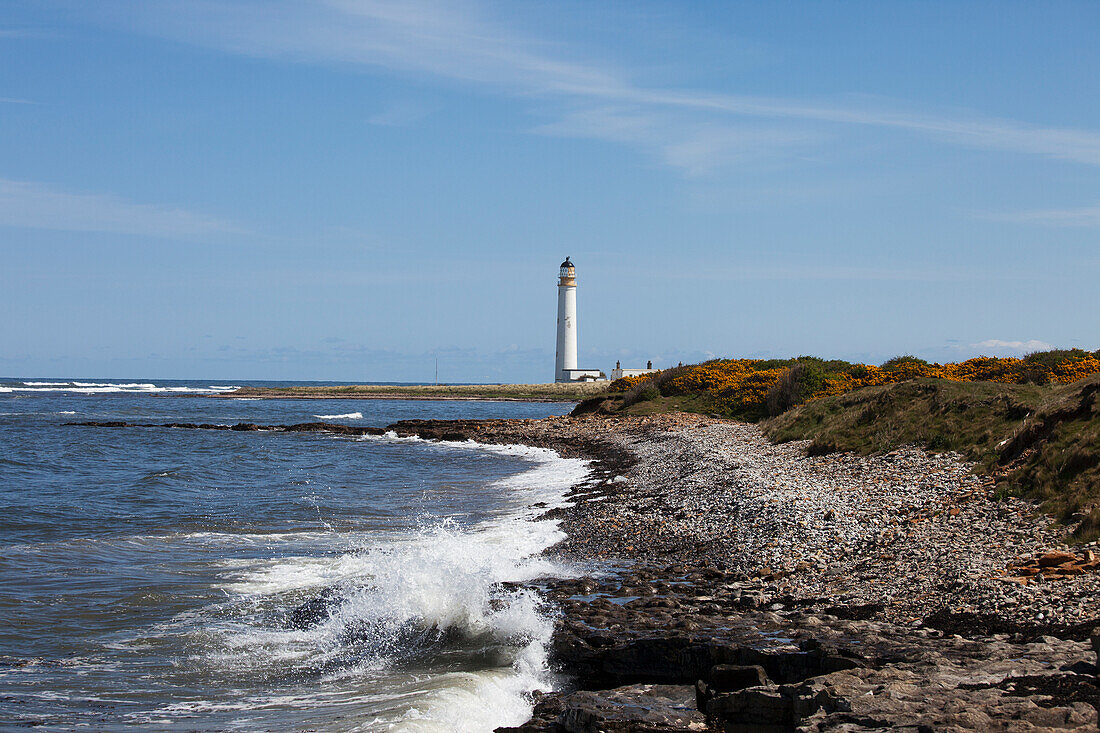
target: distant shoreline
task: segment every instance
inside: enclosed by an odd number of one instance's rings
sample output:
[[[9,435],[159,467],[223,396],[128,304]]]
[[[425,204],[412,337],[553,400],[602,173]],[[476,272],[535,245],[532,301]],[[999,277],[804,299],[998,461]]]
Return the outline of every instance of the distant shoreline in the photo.
[[[208,395],[213,398],[288,399],[384,399],[482,401],[576,402],[601,394],[606,391],[607,383],[573,383],[559,384],[544,384],[482,385],[355,385],[280,387],[243,387],[234,391]]]

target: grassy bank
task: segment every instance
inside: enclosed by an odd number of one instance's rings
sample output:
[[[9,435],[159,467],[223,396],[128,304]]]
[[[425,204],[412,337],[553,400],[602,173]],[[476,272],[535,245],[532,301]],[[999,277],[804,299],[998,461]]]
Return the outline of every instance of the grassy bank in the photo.
[[[606,383],[551,384],[472,385],[357,385],[323,386],[300,386],[280,388],[244,387],[234,392],[217,395],[221,397],[335,399],[407,399],[462,400],[539,401],[575,402],[601,395],[608,388]]]
[[[1100,374],[1072,384],[1048,386],[977,383],[962,384],[930,379],[866,389],[805,404],[764,422],[765,433],[778,442],[811,439],[809,453],[852,451],[867,454],[915,443],[936,450],[956,450],[978,462],[978,470],[996,477],[999,492],[1031,499],[1073,530],[1075,538],[1083,541],[1100,537],[1100,403]]]

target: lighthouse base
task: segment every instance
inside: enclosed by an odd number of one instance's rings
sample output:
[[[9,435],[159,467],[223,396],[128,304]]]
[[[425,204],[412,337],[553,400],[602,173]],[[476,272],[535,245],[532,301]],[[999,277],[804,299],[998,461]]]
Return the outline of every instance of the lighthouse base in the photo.
[[[598,369],[564,369],[559,372],[556,381],[560,383],[577,382],[607,381],[606,373]]]

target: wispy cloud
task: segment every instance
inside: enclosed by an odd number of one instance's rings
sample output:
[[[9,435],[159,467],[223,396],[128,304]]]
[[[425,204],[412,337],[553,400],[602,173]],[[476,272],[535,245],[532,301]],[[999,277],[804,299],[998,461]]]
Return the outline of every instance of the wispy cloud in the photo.
[[[1028,223],[1064,227],[1100,227],[1100,205],[1090,207],[1028,210],[1016,212],[985,214],[983,218],[1020,223]]]
[[[743,282],[796,281],[905,282],[953,283],[1035,281],[1036,275],[1032,273],[987,269],[977,272],[961,267],[931,267],[919,266],[881,267],[868,265],[821,264],[807,263],[785,266],[761,266],[746,264],[731,268],[711,266],[701,269],[679,269],[673,266],[661,270],[661,278],[691,281]]]
[[[30,100],[20,98],[0,97],[0,103],[11,104],[19,104],[24,105],[37,104]]]
[[[138,29],[243,54],[296,61],[351,64],[488,86],[528,98],[554,98],[564,103],[559,120],[536,128],[539,132],[606,139],[652,149],[668,164],[695,173],[709,166],[701,161],[735,161],[751,151],[782,150],[820,138],[821,134],[786,129],[779,132],[744,129],[744,118],[780,120],[818,125],[862,126],[891,129],[965,147],[1007,151],[1100,166],[1100,132],[1047,126],[962,112],[934,114],[899,110],[878,99],[853,97],[815,102],[684,89],[659,89],[639,83],[608,62],[564,46],[525,35],[491,19],[477,3],[433,0],[316,0],[302,3],[283,0],[222,2],[170,0],[158,3],[124,3],[118,17]]]
[[[243,229],[227,222],[178,208],[138,203],[112,195],[66,192],[41,183],[0,179],[0,226],[53,230],[99,232],[188,240],[203,239],[217,235],[246,233]]]
[[[819,140],[823,136],[806,130],[770,127],[742,122],[695,121],[668,110],[656,110],[638,106],[592,106],[566,112],[559,120],[534,127],[533,132],[548,135],[598,139],[631,144],[649,150],[662,162],[692,175],[698,175],[745,160],[772,156]]]
[[[1000,354],[1004,353],[1019,354],[1049,350],[1054,348],[1051,344],[1038,340],[1015,341],[1009,340],[990,339],[976,343],[970,344],[970,348],[984,351],[981,353]]]

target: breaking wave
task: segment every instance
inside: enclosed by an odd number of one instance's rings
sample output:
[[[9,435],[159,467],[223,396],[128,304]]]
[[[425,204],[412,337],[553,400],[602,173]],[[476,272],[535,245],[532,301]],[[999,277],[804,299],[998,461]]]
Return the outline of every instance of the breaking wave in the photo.
[[[351,412],[353,413],[325,415],[314,415],[315,418],[322,419],[362,419],[364,415],[360,412]]]
[[[587,461],[561,458],[551,451],[519,446],[481,446],[470,443],[443,444],[456,451],[481,450],[522,457],[534,464],[528,471],[494,482],[509,499],[500,516],[466,528],[446,519],[426,518],[415,532],[357,538],[361,546],[332,556],[284,557],[252,562],[226,572],[222,589],[229,598],[219,623],[202,623],[203,663],[218,674],[334,681],[386,676],[388,693],[363,698],[374,723],[366,729],[489,731],[501,725],[518,725],[530,716],[532,691],[553,689],[556,679],[546,662],[555,614],[535,590],[517,585],[540,578],[567,575],[571,571],[539,553],[564,537],[555,521],[536,518],[549,505],[562,505],[566,489],[587,477]],[[392,695],[394,680],[403,680],[401,696]]]

